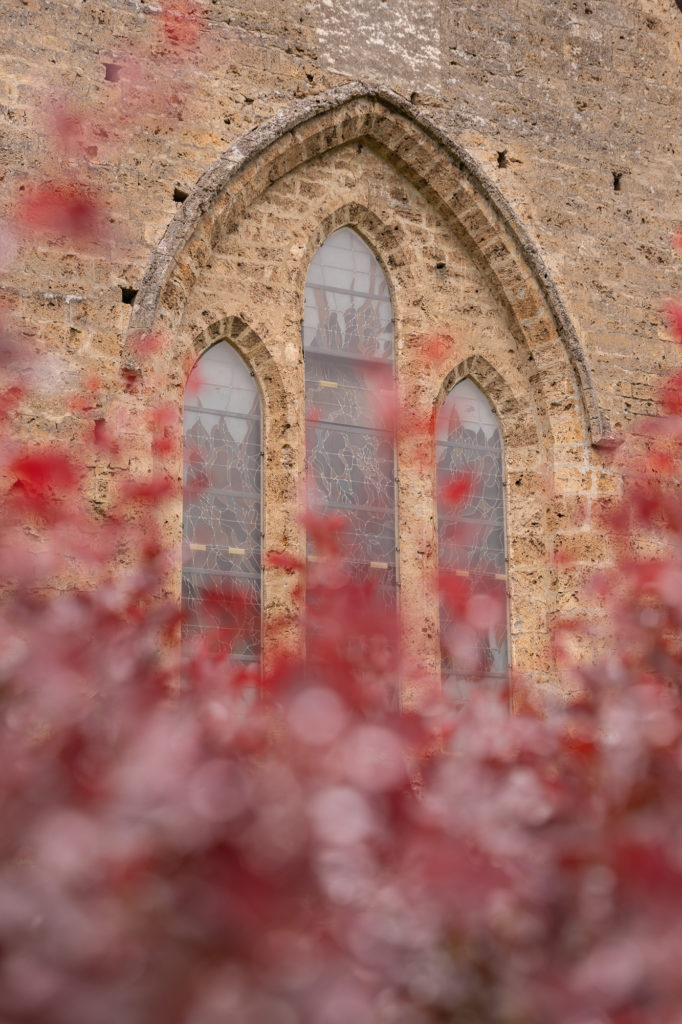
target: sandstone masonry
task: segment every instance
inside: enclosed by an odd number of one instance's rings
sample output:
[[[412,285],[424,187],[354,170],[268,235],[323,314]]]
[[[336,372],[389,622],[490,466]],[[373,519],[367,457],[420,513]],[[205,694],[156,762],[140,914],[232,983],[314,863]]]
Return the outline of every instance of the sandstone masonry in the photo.
[[[101,417],[121,431],[126,455],[94,466],[93,500],[103,505],[120,475],[161,470],[180,480],[181,455],[154,456],[147,413],[162,397],[173,404],[179,438],[185,379],[197,357],[218,339],[230,340],[252,368],[262,394],[264,418],[264,546],[302,555],[306,547],[297,515],[305,451],[301,327],[305,276],[311,258],[329,233],[347,224],[358,229],[380,260],[393,295],[398,380],[415,427],[400,438],[399,522],[401,597],[410,652],[426,669],[438,668],[437,608],[427,584],[437,567],[434,475],[424,426],[457,380],[471,375],[496,407],[505,439],[512,663],[543,686],[555,683],[548,636],[555,615],[575,611],[586,573],[611,557],[603,535],[589,524],[593,505],[619,492],[612,448],[637,416],[657,414],[656,384],[679,358],[659,314],[660,301],[680,288],[680,274],[669,239],[680,218],[679,140],[682,105],[682,13],[673,0],[518,0],[513,6],[487,0],[343,0],[198,3],[207,25],[175,81],[158,77],[163,102],[136,118],[125,113],[134,93],[111,71],[135,53],[163,69],[173,47],[159,40],[159,9],[143,0],[25,0],[6,5],[2,71],[3,199],[7,213],[36,178],[65,173],[72,156],[46,148],[45,106],[63,96],[87,109],[104,134],[86,150],[89,179],[109,198],[116,234],[108,250],[21,243],[5,279],[8,304],[46,371],[23,423],[33,438],[72,442]],[[264,580],[265,657],[269,656],[267,624],[291,617],[287,636],[297,643],[290,573],[268,567]],[[105,398],[93,410],[66,411],[59,395],[94,375],[104,384]],[[139,333],[161,331],[170,341],[160,354],[139,355]],[[162,525],[170,543],[181,541],[181,502]],[[424,360],[424,339],[436,337],[436,358]],[[402,698],[409,703],[419,681],[405,679]],[[113,108],[119,133],[105,138]],[[168,585],[179,593],[179,564]]]

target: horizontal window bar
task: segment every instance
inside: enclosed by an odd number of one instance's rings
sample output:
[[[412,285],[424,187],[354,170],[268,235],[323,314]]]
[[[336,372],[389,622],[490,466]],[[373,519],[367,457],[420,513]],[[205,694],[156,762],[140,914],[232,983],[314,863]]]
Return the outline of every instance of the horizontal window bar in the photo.
[[[243,556],[247,554],[247,549],[239,547],[223,546],[212,544],[208,544],[189,543],[190,551],[211,552],[226,552],[232,555],[238,555]],[[248,556],[251,556],[258,553],[256,549],[251,549]]]
[[[388,293],[381,295],[360,291],[355,289],[351,290],[332,285],[315,283],[308,281],[305,290],[306,292],[311,291],[315,292],[322,291],[338,294],[346,295],[350,298],[360,297],[390,304],[390,297]],[[317,303],[306,302],[306,305],[315,310],[319,315],[319,309]],[[346,311],[332,310],[338,314]],[[341,268],[332,268],[335,269],[343,269]]]
[[[307,366],[314,362],[316,356],[320,359],[370,366],[375,366],[384,367],[393,366],[393,353],[383,357],[370,357],[359,354],[353,354],[352,352],[336,351],[324,348],[314,347],[316,348],[307,348],[304,350]]]
[[[307,426],[312,428],[319,427],[324,427],[330,429],[333,433],[338,433],[346,431],[359,432],[369,436],[376,435],[383,435],[392,436],[392,432],[384,429],[366,426],[357,426],[353,424],[337,423],[331,421],[317,420],[313,420],[308,422]]]
[[[261,499],[261,494],[260,490],[247,492],[232,490],[228,488],[213,488],[209,486],[204,486],[198,489],[201,495],[207,495],[240,498],[251,499],[259,503]],[[192,481],[184,480],[182,486],[187,487],[191,485]],[[200,472],[204,473],[207,472],[203,470]]]
[[[260,422],[261,418],[259,414],[242,413],[217,409],[209,407],[194,406],[185,403],[184,408],[184,412],[204,413],[222,418],[229,418],[254,422]]]
[[[260,581],[261,577],[261,573],[250,573],[239,571],[224,570],[205,568],[196,568],[191,566],[183,565],[182,572],[183,575],[198,575],[215,576],[228,579],[250,579]]]

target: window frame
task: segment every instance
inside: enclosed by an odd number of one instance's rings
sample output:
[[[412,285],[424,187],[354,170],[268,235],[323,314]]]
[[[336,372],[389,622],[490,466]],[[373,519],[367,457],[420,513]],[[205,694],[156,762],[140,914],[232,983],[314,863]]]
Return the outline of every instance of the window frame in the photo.
[[[395,302],[393,283],[384,262],[372,242],[363,231],[360,225],[352,221],[346,221],[335,225],[325,233],[312,252],[308,251],[301,291],[303,314],[301,318],[301,348],[304,367],[303,397],[304,417],[305,468],[306,477],[309,469],[307,434],[308,429],[307,404],[307,392],[306,349],[304,333],[305,327],[306,292],[310,270],[314,259],[334,235],[344,230],[348,230],[358,237],[378,265],[386,290],[391,316],[391,384],[394,397],[398,392],[398,371]],[[396,614],[400,616],[401,578],[400,549],[400,474],[398,452],[397,434],[394,429],[392,438],[393,466],[393,506],[394,588]],[[306,565],[311,560],[306,537],[305,544],[305,553]],[[314,354],[314,350],[307,349],[310,354]]]
[[[250,362],[240,350],[237,344],[225,333],[197,354],[187,375],[183,389],[182,470],[183,480],[183,496],[181,520],[183,554],[181,572],[181,604],[184,612],[184,599],[182,595],[184,588],[185,562],[185,513],[184,488],[186,440],[184,421],[188,386],[192,375],[207,354],[221,345],[226,345],[238,359],[251,378],[258,403],[259,484],[258,503],[259,570],[258,575],[258,655],[252,659],[243,659],[230,653],[227,657],[235,663],[253,670],[261,677],[263,672],[263,660],[265,636],[264,608],[265,588],[264,530],[265,508],[265,474],[266,470],[265,447],[265,401],[258,377]],[[233,413],[225,412],[225,416],[229,417]]]
[[[500,440],[500,473],[502,514],[501,521],[505,570],[503,574],[493,574],[494,579],[504,583],[505,603],[504,623],[505,627],[506,667],[504,672],[480,675],[482,680],[504,680],[509,681],[512,670],[512,655],[510,569],[509,536],[509,522],[506,445],[503,426],[504,420],[493,401],[486,390],[471,372],[449,374],[443,390],[441,401],[437,403],[434,413],[433,467],[435,532],[437,553],[437,567],[439,579],[441,570],[440,533],[440,499],[438,475],[438,421],[449,398],[458,386],[467,380],[471,382],[488,404],[496,422]],[[446,681],[443,672],[443,658],[441,653],[439,676],[442,687]],[[442,651],[441,636],[440,596],[439,597],[438,639]]]

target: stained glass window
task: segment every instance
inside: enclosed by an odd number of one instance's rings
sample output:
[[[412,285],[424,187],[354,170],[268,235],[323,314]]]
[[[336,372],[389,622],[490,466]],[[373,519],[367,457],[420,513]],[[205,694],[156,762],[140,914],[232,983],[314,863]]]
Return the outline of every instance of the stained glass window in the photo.
[[[455,699],[465,700],[475,682],[485,679],[500,683],[506,679],[508,663],[507,636],[507,596],[502,439],[496,414],[482,391],[468,377],[456,385],[447,396],[439,414],[436,431],[439,561],[442,581],[440,619],[443,685]]]
[[[211,648],[245,662],[257,662],[260,656],[261,634],[261,432],[260,399],[255,380],[239,355],[225,340],[211,347],[198,361],[188,379],[184,409],[184,480],[182,596],[185,619],[182,635],[187,639],[202,636]]]
[[[386,279],[375,255],[357,233],[345,227],[329,237],[312,259],[306,283],[303,340],[305,360],[308,482],[312,501],[323,513],[342,514],[347,526],[345,551],[355,579],[372,580],[389,601],[396,597],[395,462],[393,433],[386,425],[385,413],[393,388],[393,330],[392,307]],[[307,557],[315,559],[314,544],[309,540]]]

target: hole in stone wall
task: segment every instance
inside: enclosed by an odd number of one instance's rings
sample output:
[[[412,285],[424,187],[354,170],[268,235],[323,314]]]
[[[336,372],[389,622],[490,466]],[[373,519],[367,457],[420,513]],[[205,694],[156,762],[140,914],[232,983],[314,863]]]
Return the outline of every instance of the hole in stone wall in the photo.
[[[174,202],[179,203],[183,203],[188,197],[188,192],[177,186],[175,186],[173,194],[173,198]]]
[[[504,168],[508,166],[507,154],[507,150],[497,151],[497,164],[499,168]]]
[[[612,171],[613,183],[613,187],[614,191],[622,191],[621,180],[623,176],[623,172]]]
[[[131,305],[133,304],[138,291],[137,289],[131,287],[125,286],[121,286],[121,295],[122,303],[126,304]]]
[[[444,269],[446,265],[445,261],[440,260],[436,264],[436,268],[440,270],[440,269]]]
[[[120,74],[123,66],[113,63],[104,63],[105,71],[105,81],[118,82],[120,79]]]
[[[307,73],[306,72],[306,77],[308,81],[308,82],[312,83],[314,82],[314,78],[313,74]]]

